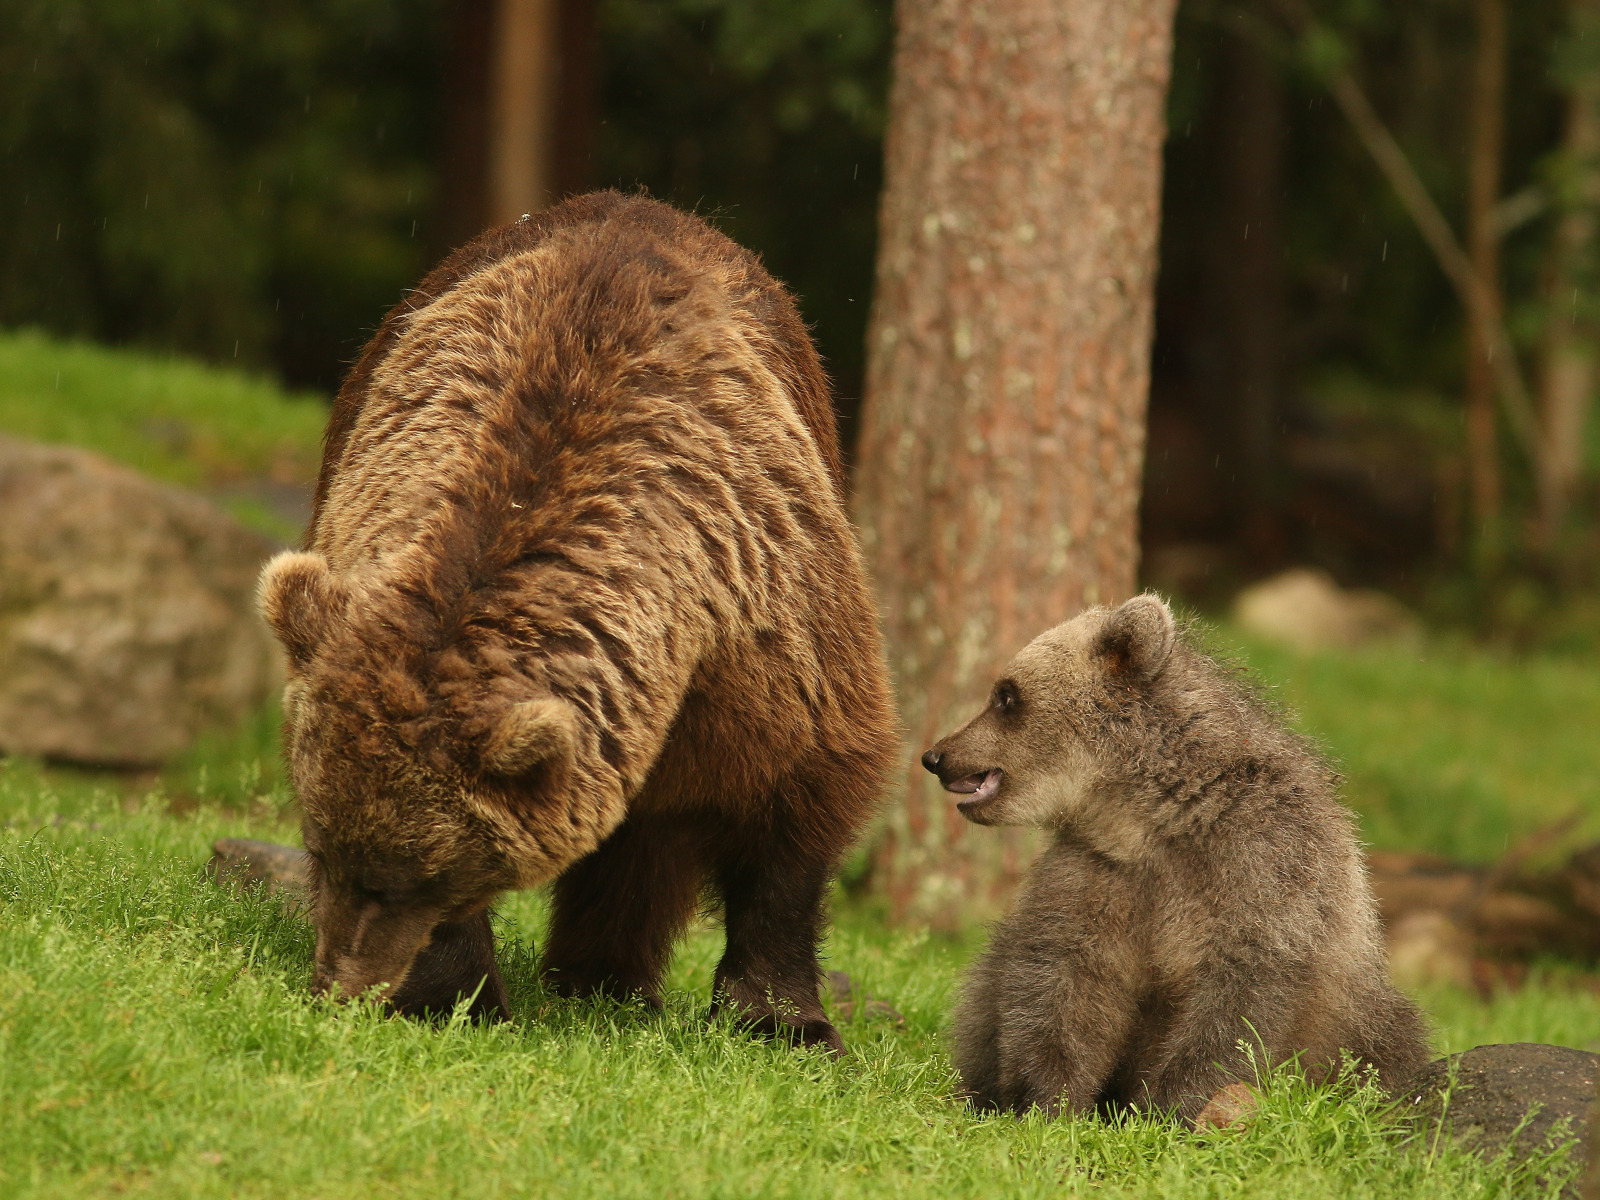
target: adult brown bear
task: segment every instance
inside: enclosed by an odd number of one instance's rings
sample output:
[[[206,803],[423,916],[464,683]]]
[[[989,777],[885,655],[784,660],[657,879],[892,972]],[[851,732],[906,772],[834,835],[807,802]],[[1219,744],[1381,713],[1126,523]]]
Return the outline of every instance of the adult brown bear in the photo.
[[[331,418],[306,550],[276,557],[262,574],[262,611],[290,654],[285,738],[315,872],[316,988],[353,996],[382,983],[399,1010],[441,1009],[478,989],[475,1014],[506,1008],[486,909],[500,891],[556,881],[544,971],[562,994],[639,994],[655,1004],[670,948],[708,882],[722,901],[728,938],[713,996],[764,1030],[840,1047],[819,1003],[816,949],[829,874],[873,811],[897,737],[874,610],[843,501],[843,478],[827,381],[791,299],[752,256],[698,220],[647,199],[600,192],[486,234],[446,259],[385,321],[342,387]]]

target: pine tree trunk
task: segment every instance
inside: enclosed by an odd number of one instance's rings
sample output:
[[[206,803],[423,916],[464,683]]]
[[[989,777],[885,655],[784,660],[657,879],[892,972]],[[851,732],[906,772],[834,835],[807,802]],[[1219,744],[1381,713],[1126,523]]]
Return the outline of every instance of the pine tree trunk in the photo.
[[[547,205],[552,198],[555,133],[554,112],[557,90],[559,19],[559,0],[497,0],[492,83],[490,97],[488,207],[490,224],[507,223]]]
[[[874,871],[897,916],[949,923],[995,907],[1018,872],[1021,841],[964,823],[914,756],[983,701],[998,667],[1033,635],[1091,604],[1121,600],[1133,590],[1158,228],[1161,158],[1174,0],[900,0],[877,274],[856,493],[865,549],[878,583],[909,741]]]
[[[1228,391],[1225,454],[1232,475],[1240,538],[1254,563],[1267,570],[1282,559],[1285,549],[1279,509],[1279,436],[1286,300],[1283,221],[1284,93],[1278,65],[1262,41],[1260,13],[1241,8],[1224,15],[1221,87],[1225,218],[1219,230],[1221,254],[1216,273],[1227,358]]]
[[[449,38],[443,81],[443,127],[439,157],[437,206],[430,236],[432,255],[439,258],[478,234],[488,223],[489,112],[493,57],[495,0],[452,0],[447,9]]]
[[[1499,278],[1499,233],[1496,210],[1500,191],[1504,133],[1503,109],[1506,60],[1506,18],[1504,0],[1477,0],[1477,39],[1471,99],[1467,250],[1475,273],[1485,286],[1488,312],[1467,324],[1467,457],[1474,521],[1474,541],[1491,551],[1498,540],[1502,493],[1495,411],[1495,374],[1483,331],[1501,320],[1503,304]]]
[[[1540,352],[1539,404],[1540,436],[1535,468],[1539,506],[1537,530],[1540,547],[1549,552],[1555,550],[1581,476],[1585,426],[1596,382],[1595,331],[1591,313],[1594,297],[1579,298],[1593,277],[1597,205],[1600,201],[1600,73],[1585,63],[1568,82],[1568,108],[1562,155],[1566,187],[1547,257],[1545,280],[1546,324]],[[1576,0],[1571,6],[1573,37],[1580,39],[1600,33],[1600,1]]]
[[[440,158],[440,197],[432,237],[434,252],[440,256],[494,224],[511,221],[564,195],[593,186],[592,136],[596,118],[596,0],[453,0],[448,9],[450,39],[445,70],[443,135]]]
[[[561,0],[559,22],[559,85],[553,113],[554,129],[551,175],[556,199],[593,188],[598,174],[593,158],[595,129],[598,122],[598,37],[596,0]]]

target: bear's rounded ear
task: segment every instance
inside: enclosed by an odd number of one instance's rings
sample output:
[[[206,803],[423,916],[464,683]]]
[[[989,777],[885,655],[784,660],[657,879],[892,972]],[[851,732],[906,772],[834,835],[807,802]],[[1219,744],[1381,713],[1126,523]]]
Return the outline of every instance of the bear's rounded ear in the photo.
[[[1108,671],[1141,681],[1153,679],[1166,664],[1177,642],[1176,622],[1168,605],[1155,593],[1145,593],[1127,601],[1108,615],[1095,641],[1095,652],[1106,661]]]
[[[315,553],[287,551],[274,556],[263,568],[258,587],[258,605],[264,619],[286,649],[294,666],[302,666],[309,661],[326,638],[334,622],[341,616],[347,601],[346,593],[332,574],[324,557]]]
[[[486,767],[497,774],[508,776],[521,776],[540,764],[558,766],[571,759],[575,748],[577,728],[576,714],[570,705],[558,699],[541,698],[512,704],[504,713],[491,731],[483,748],[483,760]]]

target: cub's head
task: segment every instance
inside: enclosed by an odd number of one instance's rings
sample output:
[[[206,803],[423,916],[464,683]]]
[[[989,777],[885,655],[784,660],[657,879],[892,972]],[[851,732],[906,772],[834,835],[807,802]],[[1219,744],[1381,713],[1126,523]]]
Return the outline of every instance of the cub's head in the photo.
[[[542,858],[551,838],[529,838],[529,809],[560,788],[572,769],[577,720],[570,706],[555,697],[507,694],[512,675],[468,648],[428,654],[405,632],[405,609],[332,572],[321,555],[290,552],[270,561],[259,585],[261,612],[289,654],[290,678],[285,690],[285,751],[303,813],[303,838],[312,862],[313,916],[317,934],[314,988],[350,998],[382,984],[394,996],[439,924],[460,921],[484,909],[499,892],[554,873]]]
[[[966,818],[978,824],[1060,826],[1083,814],[1097,789],[1113,781],[1135,751],[1126,735],[1129,716],[1157,682],[1173,656],[1178,637],[1172,612],[1159,597],[1146,593],[1114,609],[1095,608],[1036,637],[1005,667],[983,711],[930,748],[921,759],[947,790],[966,796],[957,806]]]

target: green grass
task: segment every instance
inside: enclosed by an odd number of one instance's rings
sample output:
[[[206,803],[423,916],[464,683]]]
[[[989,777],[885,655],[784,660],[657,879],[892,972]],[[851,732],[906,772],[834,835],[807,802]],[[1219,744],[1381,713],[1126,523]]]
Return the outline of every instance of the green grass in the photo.
[[[1380,848],[1425,850],[1471,860],[1492,861],[1520,839],[1575,812],[1585,816],[1568,840],[1600,841],[1600,665],[1592,658],[1514,658],[1474,647],[1439,642],[1413,650],[1378,648],[1353,654],[1302,656],[1257,643],[1246,646],[1247,660],[1304,729],[1325,746],[1346,775],[1345,797],[1361,818],[1366,838]]]
[[[171,483],[218,493],[241,520],[281,537],[296,533],[258,497],[245,490],[251,485],[304,486],[315,478],[327,408],[315,395],[289,393],[263,378],[180,359],[54,339],[37,331],[0,331],[0,431],[47,443],[66,443],[93,450]]]
[[[200,872],[213,838],[236,834],[294,840],[281,786],[261,765],[275,727],[266,715],[235,739],[205,746],[144,796],[15,761],[0,763],[0,1129],[0,1195],[73,1197],[131,1193],[165,1196],[847,1196],[1480,1197],[1549,1195],[1574,1168],[1564,1159],[1514,1168],[1413,1139],[1386,1117],[1381,1096],[1354,1086],[1316,1092],[1285,1073],[1268,1079],[1261,1114],[1248,1128],[1201,1137],[1152,1118],[1114,1128],[1093,1120],[977,1117],[958,1100],[944,1036],[959,970],[979,942],[884,929],[866,910],[844,906],[828,948],[830,961],[905,1013],[905,1027],[866,1016],[843,1027],[850,1055],[842,1062],[766,1044],[703,1018],[721,935],[709,922],[693,931],[675,959],[665,1014],[620,1005],[559,1001],[538,986],[534,948],[545,914],[540,894],[510,896],[500,914],[502,954],[516,1020],[489,1030],[455,1022],[432,1027],[309,998],[311,931],[270,898],[219,891]],[[1447,988],[1425,994],[1440,1052],[1492,1041],[1536,1040],[1600,1049],[1600,997],[1568,968],[1486,1002]],[[1311,673],[1321,699],[1386,692],[1361,671],[1346,677],[1325,664]],[[1350,761],[1370,752],[1371,729],[1360,721],[1323,731],[1331,739],[1356,729]],[[1502,746],[1503,784],[1516,795],[1528,766]],[[1300,689],[1309,664],[1268,660]],[[1462,721],[1462,696],[1436,710]]]
[[[760,1196],[1488,1197],[1550,1195],[1571,1164],[1514,1167],[1409,1139],[1369,1090],[1312,1091],[1283,1073],[1268,1080],[1261,1116],[1246,1129],[1202,1137],[1153,1119],[1113,1128],[1093,1120],[977,1117],[957,1099],[945,1036],[957,978],[982,933],[955,940],[884,928],[867,908],[841,903],[828,958],[906,1015],[904,1028],[870,1017],[845,1025],[845,1061],[768,1045],[703,1019],[721,934],[710,922],[693,931],[675,958],[666,1013],[557,1000],[538,986],[535,950],[546,910],[540,894],[510,896],[500,913],[502,953],[516,1019],[504,1027],[428,1026],[310,999],[310,929],[271,900],[219,891],[200,874],[211,840],[229,834],[296,840],[287,795],[273,765],[276,716],[267,710],[241,732],[206,743],[159,779],[136,786],[0,761],[0,1130],[0,1194],[8,1197],[413,1195]],[[1419,655],[1300,659],[1255,646],[1248,653],[1307,727],[1342,760],[1370,831],[1391,843],[1483,855],[1573,804],[1594,810],[1595,692],[1590,664],[1516,663],[1459,647]],[[1524,988],[1489,999],[1443,987],[1423,994],[1440,1053],[1494,1041],[1544,1041],[1600,1050],[1600,1003],[1591,978],[1551,966]]]
[[[666,1013],[656,1016],[623,1005],[561,1002],[539,988],[530,944],[543,914],[539,896],[516,896],[503,912],[502,954],[517,1020],[493,1029],[419,1024],[309,999],[310,930],[271,900],[219,891],[198,870],[213,836],[287,833],[270,815],[246,820],[211,807],[176,815],[158,799],[135,806],[108,796],[56,796],[33,775],[0,774],[0,914],[0,1129],[0,1194],[15,1197],[141,1193],[164,1196],[473,1195],[654,1196],[1499,1196],[1539,1194],[1530,1173],[1407,1140],[1370,1091],[1315,1092],[1285,1074],[1269,1080],[1262,1115],[1246,1130],[1202,1137],[1153,1119],[1114,1128],[1095,1121],[975,1116],[956,1099],[943,1034],[963,946],[884,929],[846,910],[829,946],[831,960],[902,1009],[904,1029],[877,1017],[846,1025],[847,1060],[774,1047],[702,1018],[721,937],[709,925],[692,933],[675,962]],[[1486,1008],[1463,996],[1446,997],[1458,1040],[1600,1034],[1600,1001],[1550,985]]]

